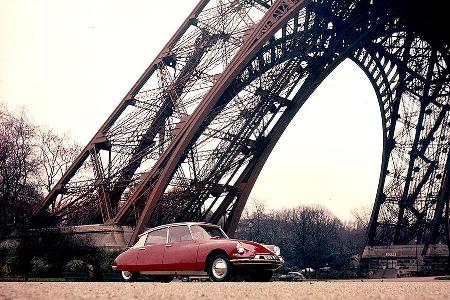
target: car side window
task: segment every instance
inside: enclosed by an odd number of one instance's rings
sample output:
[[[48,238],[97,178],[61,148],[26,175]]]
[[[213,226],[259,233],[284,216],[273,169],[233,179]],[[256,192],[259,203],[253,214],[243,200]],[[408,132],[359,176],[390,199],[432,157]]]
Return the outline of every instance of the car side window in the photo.
[[[193,240],[189,229],[188,226],[174,226],[169,229],[169,238],[170,242],[177,242]]]
[[[167,228],[163,229],[162,229],[150,232],[147,237],[145,245],[149,245],[164,244],[167,242]]]

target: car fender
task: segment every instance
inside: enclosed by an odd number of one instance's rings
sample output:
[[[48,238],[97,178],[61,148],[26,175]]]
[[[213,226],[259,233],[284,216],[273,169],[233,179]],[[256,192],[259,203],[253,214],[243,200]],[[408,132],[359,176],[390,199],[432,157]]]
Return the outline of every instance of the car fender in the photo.
[[[131,248],[121,253],[114,261],[113,265],[117,267],[115,268],[120,271],[136,271],[138,270],[137,265],[138,253],[138,249],[132,248]]]
[[[207,260],[211,255],[213,253],[217,253],[221,252],[227,255],[231,259],[236,251],[237,242],[228,240],[210,240],[206,241],[200,241],[199,243],[197,261],[197,270],[204,270],[206,267]]]

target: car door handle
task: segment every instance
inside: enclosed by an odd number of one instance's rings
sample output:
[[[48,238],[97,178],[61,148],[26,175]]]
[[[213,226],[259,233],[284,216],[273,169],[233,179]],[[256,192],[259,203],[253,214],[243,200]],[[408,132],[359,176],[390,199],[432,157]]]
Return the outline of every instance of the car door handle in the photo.
[[[164,245],[167,247],[173,247],[171,246],[173,245],[169,244]]]
[[[141,248],[138,249],[140,250],[145,250],[146,248],[145,247],[141,247]]]

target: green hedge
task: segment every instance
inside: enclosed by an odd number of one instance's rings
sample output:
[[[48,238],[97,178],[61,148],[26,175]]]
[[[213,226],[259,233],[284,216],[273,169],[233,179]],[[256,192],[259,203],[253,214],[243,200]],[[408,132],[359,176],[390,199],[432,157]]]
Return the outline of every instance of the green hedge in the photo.
[[[102,274],[112,272],[111,265],[114,259],[122,250],[111,250],[94,247],[84,240],[79,239],[69,234],[65,234],[50,232],[44,233],[37,236],[25,236],[21,238],[16,249],[0,250],[0,277],[23,277],[26,281],[29,277],[40,278],[62,278],[64,272],[88,272],[92,280],[103,280]]]

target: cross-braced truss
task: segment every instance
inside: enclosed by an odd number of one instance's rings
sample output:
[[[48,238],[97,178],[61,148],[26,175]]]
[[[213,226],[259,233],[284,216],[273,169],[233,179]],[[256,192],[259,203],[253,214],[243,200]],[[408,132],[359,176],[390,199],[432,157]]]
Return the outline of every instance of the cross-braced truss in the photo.
[[[278,140],[294,116],[322,81],[345,59],[352,59],[368,76],[378,97],[383,125],[384,148],[379,185],[369,229],[368,245],[421,243],[426,245],[448,242],[448,174],[450,135],[449,104],[449,48],[429,41],[411,31],[387,0],[273,0],[205,0],[200,2],[172,39],[149,67],[63,177],[35,211],[35,217],[50,216],[61,224],[96,222],[131,225],[136,227],[132,240],[146,227],[176,221],[197,221],[222,222],[228,232],[233,233],[257,176]]]

